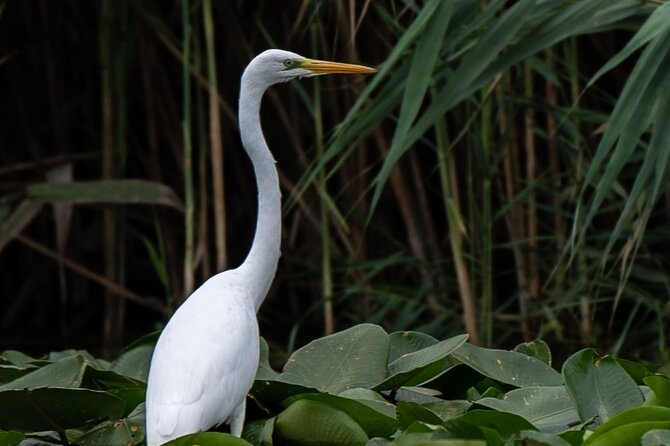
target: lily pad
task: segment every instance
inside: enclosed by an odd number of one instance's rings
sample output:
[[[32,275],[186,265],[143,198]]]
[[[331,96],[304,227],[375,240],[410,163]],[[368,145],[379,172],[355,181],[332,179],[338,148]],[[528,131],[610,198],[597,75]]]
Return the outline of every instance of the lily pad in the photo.
[[[662,406],[666,407],[670,407],[670,379],[664,375],[655,374],[646,377],[642,380],[652,390],[645,404]]]
[[[370,401],[365,402],[339,396],[321,393],[309,393],[295,396],[289,399],[284,403],[288,406],[300,400],[306,400],[322,403],[341,411],[347,414],[359,424],[369,437],[380,436],[390,436],[396,431],[397,425],[393,405],[391,405],[391,411],[388,410],[388,403],[384,404]]]
[[[483,375],[500,382],[519,387],[532,386],[558,386],[564,384],[561,375],[545,363],[533,357],[517,352],[482,348],[466,343],[453,353],[454,357]]]
[[[0,445],[5,446],[18,446],[22,442],[25,437],[23,433],[14,431],[0,431]]]
[[[0,390],[27,389],[41,387],[64,387],[75,388],[80,386],[82,381],[86,366],[84,360],[80,355],[77,354],[72,356],[64,357],[24,375],[1,386]]]
[[[374,387],[378,390],[396,389],[402,386],[408,386],[417,385],[425,382],[436,376],[454,364],[444,362],[450,354],[455,351],[465,343],[467,339],[467,335],[460,335],[425,347],[418,350],[408,352],[403,354],[391,362],[388,367],[390,376]]]
[[[226,433],[210,432],[200,432],[202,433],[191,434],[184,436],[164,444],[163,446],[232,446],[251,446],[251,444],[242,439]]]
[[[80,437],[75,440],[77,444],[83,446],[127,446],[140,444],[145,438],[145,415],[144,402],[132,411],[128,417],[117,420],[108,420],[102,423],[90,430]]]
[[[513,390],[504,394],[502,398],[483,398],[476,401],[477,404],[499,411],[513,413],[522,417],[544,432],[561,432],[578,423],[579,417],[572,399],[565,386],[553,386],[551,387],[527,387]]]
[[[670,408],[654,406],[643,406],[625,410],[613,416],[597,428],[589,438],[584,442],[583,446],[627,446],[635,444],[640,444],[642,438],[647,432],[659,429],[666,430],[670,429]]]
[[[525,354],[529,356],[533,357],[541,361],[550,366],[552,365],[552,357],[551,352],[547,343],[541,340],[537,339],[530,342],[520,344],[515,347],[514,351]]]
[[[0,391],[0,428],[22,431],[33,431],[62,430],[79,427],[100,419],[117,419],[123,414],[124,402],[118,398],[105,392],[86,389],[70,388],[43,387],[38,388],[19,390],[8,390]]]
[[[362,387],[369,388],[382,381],[387,376],[388,336],[382,328],[376,325],[368,324],[361,324],[338,333],[315,340],[293,353],[286,363],[284,370],[276,380],[313,388],[325,392],[336,394],[346,389]]]
[[[642,405],[644,401],[643,396],[638,386],[612,356],[596,357],[594,349],[585,349],[569,357],[563,365],[563,373],[567,389],[570,393],[582,421],[586,421],[593,418],[596,424],[601,424],[618,413],[626,409]]]
[[[274,436],[292,445],[302,445],[357,446],[364,445],[369,439],[363,428],[352,418],[344,412],[319,402],[304,399],[293,402],[287,409],[277,416],[274,428]]]

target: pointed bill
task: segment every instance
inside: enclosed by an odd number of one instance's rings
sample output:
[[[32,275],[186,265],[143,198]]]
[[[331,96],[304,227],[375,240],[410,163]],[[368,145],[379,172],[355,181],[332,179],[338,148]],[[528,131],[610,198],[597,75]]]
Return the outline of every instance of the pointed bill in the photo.
[[[307,59],[301,64],[301,68],[308,70],[316,74],[353,74],[357,73],[366,74],[375,73],[377,70],[373,68],[361,65],[351,64],[320,60]]]

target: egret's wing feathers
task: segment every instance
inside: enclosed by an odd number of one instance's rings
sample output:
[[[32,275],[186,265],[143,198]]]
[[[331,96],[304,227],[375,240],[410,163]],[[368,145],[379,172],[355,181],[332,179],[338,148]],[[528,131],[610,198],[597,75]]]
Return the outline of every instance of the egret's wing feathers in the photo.
[[[253,381],[258,360],[258,331],[254,309],[245,289],[235,285],[231,271],[213,277],[201,287],[180,307],[164,330],[154,352],[148,386],[147,409],[147,426],[155,426],[161,438],[171,438],[189,432],[201,431],[226,421],[246,396],[247,391]]]

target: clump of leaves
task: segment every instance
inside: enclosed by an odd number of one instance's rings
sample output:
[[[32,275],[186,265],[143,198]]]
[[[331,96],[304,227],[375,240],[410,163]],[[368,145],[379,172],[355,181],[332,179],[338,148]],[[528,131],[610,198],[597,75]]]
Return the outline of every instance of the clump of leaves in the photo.
[[[317,339],[293,353],[279,373],[269,365],[267,344],[262,343],[261,360],[251,394],[250,415],[241,440],[219,432],[194,434],[172,441],[173,445],[399,445],[502,445],[524,444],[558,446],[581,445],[670,445],[670,377],[639,364],[609,356],[599,357],[592,348],[579,351],[566,360],[560,373],[551,366],[551,351],[542,340],[520,345],[512,351],[486,349],[469,344],[464,334],[440,341],[420,332],[388,333],[375,324],[361,324],[327,337]],[[144,443],[144,393],[149,361],[156,336],[149,336],[129,346],[118,359],[110,364],[81,351],[57,352],[39,360],[14,351],[3,352],[0,358],[0,430],[0,444],[13,446],[35,438],[42,444],[131,445]]]

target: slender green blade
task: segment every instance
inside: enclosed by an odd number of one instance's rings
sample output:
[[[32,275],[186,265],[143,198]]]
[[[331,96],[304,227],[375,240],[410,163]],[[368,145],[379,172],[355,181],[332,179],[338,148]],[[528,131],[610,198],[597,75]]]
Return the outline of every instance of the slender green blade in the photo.
[[[83,181],[67,183],[41,183],[29,185],[25,190],[31,199],[49,202],[68,202],[82,204],[152,204],[169,206],[182,210],[183,205],[178,197],[172,189],[165,185],[151,181],[127,179],[128,180],[120,180]]]
[[[665,31],[670,27],[670,3],[666,3],[657,8],[653,12],[641,27],[621,51],[607,61],[607,63],[596,72],[589,81],[586,88],[590,87],[607,72],[617,66],[635,52]]]
[[[453,2],[442,1],[439,8],[432,16],[418,43],[410,65],[410,71],[406,80],[400,115],[397,122],[389,153],[385,159],[381,172],[377,175],[377,180],[382,186],[386,181],[392,168],[405,150],[405,137],[416,117],[427,93],[443,42],[448,27],[453,13]],[[371,205],[371,210],[375,209],[381,195],[382,188],[376,186]]]
[[[577,205],[577,213],[571,237],[573,251],[583,242],[589,225],[616,183],[618,177],[625,165],[629,162],[639,145],[641,136],[648,128],[660,97],[668,95],[663,93],[663,87],[667,87],[670,68],[670,49],[666,43],[670,35],[670,26],[646,47],[634,68],[613,111],[606,130],[597,148],[596,152],[587,172]],[[596,189],[593,198],[587,200],[586,194],[590,186]],[[646,172],[642,178],[637,178],[638,185],[648,181],[650,173]],[[631,209],[630,206],[620,218],[629,218]],[[665,106],[662,112],[667,113]]]

